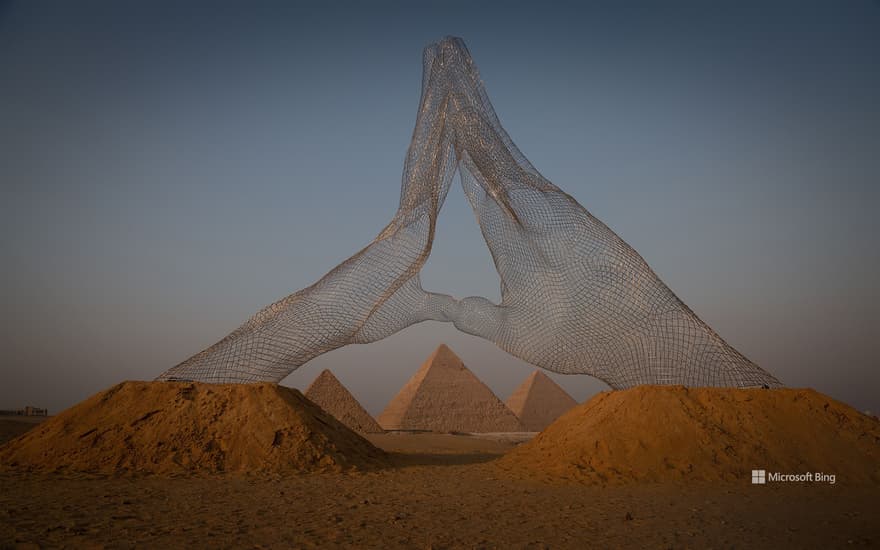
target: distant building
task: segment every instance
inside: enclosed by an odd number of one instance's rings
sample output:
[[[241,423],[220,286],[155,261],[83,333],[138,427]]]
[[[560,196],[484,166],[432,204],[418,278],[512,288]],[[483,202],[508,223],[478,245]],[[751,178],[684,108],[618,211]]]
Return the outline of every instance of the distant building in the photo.
[[[31,406],[27,406],[21,409],[5,410],[0,410],[0,415],[11,416],[48,416],[47,408],[40,408]]]

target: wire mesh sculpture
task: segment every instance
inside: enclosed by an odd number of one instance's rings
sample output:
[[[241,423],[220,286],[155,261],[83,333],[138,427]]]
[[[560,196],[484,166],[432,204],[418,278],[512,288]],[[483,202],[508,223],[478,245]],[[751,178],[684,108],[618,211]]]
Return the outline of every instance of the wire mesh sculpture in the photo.
[[[375,342],[411,325],[428,320],[453,322],[458,329],[493,342],[504,350],[532,364],[554,372],[591,374],[618,390],[640,384],[681,384],[699,386],[779,386],[778,380],[737,352],[704,323],[662,282],[636,251],[565,193],[541,176],[514,144],[498,120],[468,50],[461,39],[449,37],[424,50],[422,92],[414,133],[405,159],[399,208],[392,220],[369,245],[306,288],[264,308],[225,338],[162,374],[158,380],[189,380],[220,383],[278,381],[316,356],[348,344]],[[431,251],[437,218],[457,170],[501,279],[501,303],[497,305],[482,297],[455,298],[422,290],[419,273]]]

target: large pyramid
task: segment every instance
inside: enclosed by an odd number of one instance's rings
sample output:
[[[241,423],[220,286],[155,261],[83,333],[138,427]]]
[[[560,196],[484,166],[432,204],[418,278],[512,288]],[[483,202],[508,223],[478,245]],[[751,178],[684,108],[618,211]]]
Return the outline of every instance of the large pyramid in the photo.
[[[362,433],[380,433],[384,430],[330,371],[325,368],[306,390],[305,397],[317,405],[354,431]]]
[[[379,423],[385,430],[425,430],[445,432],[455,431],[477,433],[523,431],[522,426],[514,414],[495,395],[489,388],[478,379],[446,345],[442,343],[388,405],[378,418]]]
[[[577,402],[557,384],[537,369],[513,392],[506,402],[509,409],[518,417],[524,428],[529,431],[542,431],[560,416],[575,406]]]

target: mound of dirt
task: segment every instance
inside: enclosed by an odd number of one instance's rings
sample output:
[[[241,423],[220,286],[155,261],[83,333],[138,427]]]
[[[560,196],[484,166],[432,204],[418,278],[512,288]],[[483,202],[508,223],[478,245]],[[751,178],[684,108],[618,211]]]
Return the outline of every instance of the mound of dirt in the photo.
[[[71,471],[113,473],[288,473],[369,469],[385,465],[385,454],[305,398],[299,391],[273,384],[221,385],[180,382],[124,382],[95,395],[49,420],[0,448],[0,467],[44,471]]]
[[[838,483],[880,483],[880,421],[811,389],[771,389],[686,388],[681,386],[639,386],[628,390],[604,392],[566,413],[530,442],[507,454],[497,464],[508,472],[548,479],[569,479],[592,483],[731,481],[750,483],[751,470],[797,474],[808,472],[834,474]]]

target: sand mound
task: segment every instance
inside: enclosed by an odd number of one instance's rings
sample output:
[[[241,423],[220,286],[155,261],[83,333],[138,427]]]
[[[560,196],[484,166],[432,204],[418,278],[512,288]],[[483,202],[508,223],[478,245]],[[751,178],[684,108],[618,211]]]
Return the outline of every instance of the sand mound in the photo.
[[[47,471],[183,473],[251,472],[280,473],[366,469],[381,465],[386,461],[382,452],[305,398],[296,390],[272,384],[220,385],[178,382],[124,382],[97,394],[60,414],[0,448],[0,467]]]
[[[810,389],[772,389],[687,388],[680,386],[640,386],[628,390],[604,392],[566,413],[533,440],[509,453],[497,464],[507,471],[553,479],[570,479],[599,483],[623,483],[641,481],[732,481],[749,484],[752,468],[783,473],[823,472],[836,475],[837,483],[880,482],[880,422],[822,394]]]

